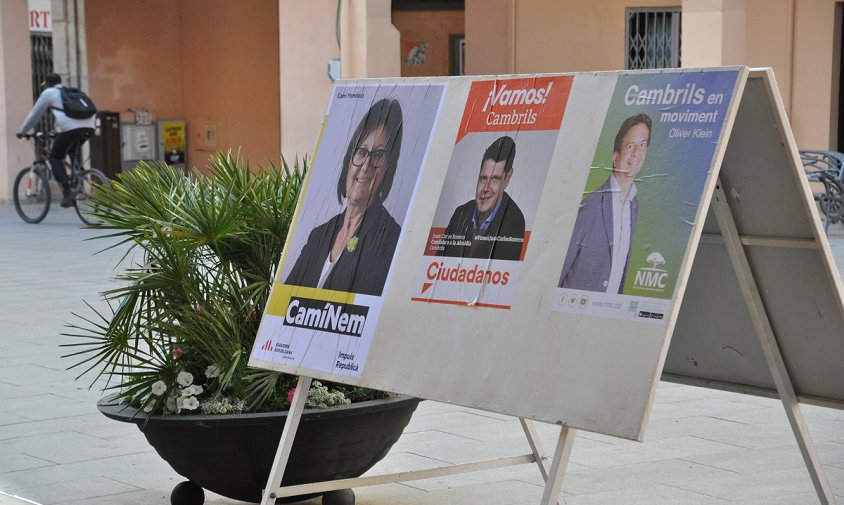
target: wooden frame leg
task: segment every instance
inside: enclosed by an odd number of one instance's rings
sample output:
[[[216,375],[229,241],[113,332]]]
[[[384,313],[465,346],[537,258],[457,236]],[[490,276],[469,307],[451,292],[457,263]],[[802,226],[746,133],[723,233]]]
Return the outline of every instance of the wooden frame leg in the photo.
[[[311,384],[313,378],[300,376],[283,430],[268,480],[262,495],[261,505],[275,505],[277,495],[276,491],[281,487],[281,483],[287,464],[295,437]]]
[[[786,412],[789,422],[820,501],[824,505],[833,505],[836,501],[811,438],[807,425],[800,409],[799,402],[781,353],[757,285],[743,246],[725,193],[719,179],[712,202],[715,213],[729,256],[762,348],[767,364]]]
[[[548,472],[548,476],[543,496],[541,501],[541,505],[552,505],[557,504],[565,472],[571,454],[576,433],[576,429],[566,427],[562,427],[555,451],[554,459]]]
[[[537,465],[542,475],[543,478],[547,483],[549,471],[549,464],[545,453],[541,445],[541,443],[533,421],[520,417],[519,420],[524,431]]]

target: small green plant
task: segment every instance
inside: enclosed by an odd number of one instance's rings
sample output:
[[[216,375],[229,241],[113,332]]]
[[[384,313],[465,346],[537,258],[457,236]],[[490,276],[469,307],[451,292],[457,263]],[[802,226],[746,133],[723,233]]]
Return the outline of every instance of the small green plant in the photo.
[[[246,367],[309,162],[296,160],[291,169],[283,158],[280,169],[273,164],[254,170],[237,156],[219,153],[209,160],[209,175],[188,175],[165,164],[140,164],[133,171],[122,173],[112,186],[98,189],[90,198],[104,233],[95,238],[117,240],[106,249],[129,244],[124,262],[130,265],[115,277],[121,286],[101,293],[110,310],[98,311],[89,304],[93,316],[76,315],[78,322],[67,325],[76,341],[65,345],[73,350],[66,357],[78,360],[69,368],[81,370],[78,377],[92,375],[92,385],[104,377],[103,390],[114,393],[118,399],[150,413],[236,413],[244,411],[287,410],[297,378],[285,374]],[[383,397],[388,393],[327,383],[312,389],[307,402],[312,406],[328,406]]]

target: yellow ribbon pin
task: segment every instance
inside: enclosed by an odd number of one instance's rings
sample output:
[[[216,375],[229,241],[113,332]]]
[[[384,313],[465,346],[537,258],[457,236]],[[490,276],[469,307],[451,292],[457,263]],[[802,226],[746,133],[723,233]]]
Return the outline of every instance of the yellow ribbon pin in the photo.
[[[349,241],[346,247],[346,250],[350,253],[354,252],[358,244],[359,240],[358,236],[353,236]]]

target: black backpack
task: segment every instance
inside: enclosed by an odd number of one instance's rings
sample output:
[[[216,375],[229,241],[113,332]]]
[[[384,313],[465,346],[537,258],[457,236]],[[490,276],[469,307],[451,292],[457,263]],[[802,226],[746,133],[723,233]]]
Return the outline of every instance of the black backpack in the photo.
[[[62,110],[66,116],[76,119],[86,119],[92,117],[97,111],[96,107],[91,99],[82,91],[74,87],[60,87],[62,103]]]

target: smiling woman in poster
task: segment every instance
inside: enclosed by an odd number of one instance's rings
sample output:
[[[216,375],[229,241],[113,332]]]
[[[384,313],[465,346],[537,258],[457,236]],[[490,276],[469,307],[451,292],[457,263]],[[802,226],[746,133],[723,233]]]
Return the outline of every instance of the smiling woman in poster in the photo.
[[[359,123],[351,138],[344,157],[336,193],[338,201],[346,206],[339,214],[312,230],[293,268],[284,283],[286,284],[381,296],[401,228],[383,205],[392,187],[401,147],[403,122],[401,106],[397,100],[386,98],[375,103]]]

